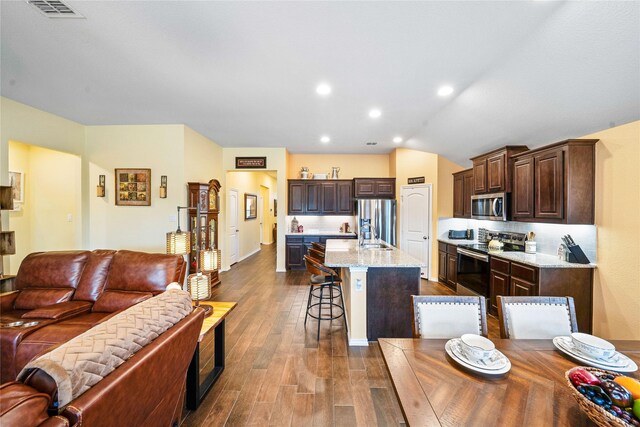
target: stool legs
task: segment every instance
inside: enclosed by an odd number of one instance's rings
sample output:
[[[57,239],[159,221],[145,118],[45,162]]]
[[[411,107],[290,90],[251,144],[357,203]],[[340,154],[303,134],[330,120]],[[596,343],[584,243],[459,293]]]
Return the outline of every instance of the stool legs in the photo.
[[[305,327],[308,317],[311,317],[318,320],[317,333],[317,338],[319,341],[320,327],[320,320],[335,320],[344,315],[344,301],[340,284],[333,281],[314,285],[320,289],[314,289],[313,283],[310,287],[307,305],[307,310],[305,314]],[[326,311],[327,304],[329,309],[329,317],[323,317],[323,306]],[[317,306],[318,308],[317,315],[313,314],[313,308]],[[339,314],[334,315],[334,306],[339,310]],[[313,303],[313,298],[317,298],[318,302]],[[338,302],[333,301],[338,298]]]

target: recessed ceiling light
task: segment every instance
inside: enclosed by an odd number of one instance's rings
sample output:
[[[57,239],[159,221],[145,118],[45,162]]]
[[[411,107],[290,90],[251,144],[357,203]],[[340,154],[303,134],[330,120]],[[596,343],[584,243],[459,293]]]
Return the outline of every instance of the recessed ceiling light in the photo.
[[[369,117],[374,118],[378,118],[380,117],[382,113],[381,110],[377,109],[373,109],[369,111]]]
[[[402,142],[404,140],[400,137],[398,136],[393,138],[393,142],[397,144]]]
[[[318,85],[316,89],[317,94],[324,96],[329,95],[332,91],[332,90],[331,86],[325,83],[322,83]]]
[[[452,94],[454,90],[451,86],[443,86],[438,89],[438,95],[444,97]]]
[[[320,139],[321,142],[324,143],[329,143],[330,141],[330,137],[326,136],[322,136]]]

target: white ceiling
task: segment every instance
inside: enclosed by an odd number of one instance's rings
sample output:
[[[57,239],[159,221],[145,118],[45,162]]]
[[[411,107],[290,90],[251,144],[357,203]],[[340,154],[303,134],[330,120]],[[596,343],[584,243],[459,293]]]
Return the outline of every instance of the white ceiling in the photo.
[[[533,147],[569,137],[575,137],[640,118],[640,2],[487,2],[292,2],[134,1],[67,1],[87,19],[48,19],[24,1],[2,1],[0,5],[1,95],[88,125],[183,123],[225,147],[242,146],[286,147],[293,153],[387,153],[396,146],[390,139],[399,134],[407,140],[398,145],[437,153],[464,165],[469,157],[506,144],[526,144]],[[330,97],[319,98],[314,87],[323,80],[334,86]],[[452,85],[456,92],[446,99],[435,93],[443,83]],[[374,106],[383,111],[381,119],[371,120],[366,113]],[[321,134],[331,136],[330,144],[319,143]],[[365,146],[366,141],[378,141],[375,147]]]

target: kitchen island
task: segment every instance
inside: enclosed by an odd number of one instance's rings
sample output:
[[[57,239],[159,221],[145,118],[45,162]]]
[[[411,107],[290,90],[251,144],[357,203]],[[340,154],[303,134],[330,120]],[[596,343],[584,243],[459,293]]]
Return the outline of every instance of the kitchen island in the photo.
[[[383,338],[412,338],[412,322],[411,295],[420,295],[420,272],[423,263],[402,251],[384,244],[370,244],[366,247],[360,246],[358,240],[332,239],[326,242],[325,265],[335,269],[340,269],[345,307],[345,315],[348,327],[348,340],[350,346],[367,346],[368,342]]]

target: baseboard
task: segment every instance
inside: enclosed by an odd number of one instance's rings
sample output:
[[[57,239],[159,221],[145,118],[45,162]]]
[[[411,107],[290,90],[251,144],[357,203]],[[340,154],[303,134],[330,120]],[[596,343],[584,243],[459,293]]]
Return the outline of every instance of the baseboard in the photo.
[[[242,261],[247,258],[259,252],[261,249],[259,246],[258,248],[246,255],[238,259],[238,262]]]
[[[282,273],[286,273],[288,271],[285,269],[280,269],[276,268],[276,272]]]
[[[263,245],[271,245],[275,242],[272,241],[271,242],[265,243],[264,242],[260,244]]]
[[[364,338],[356,339],[350,337],[350,334],[348,334],[348,342],[349,346],[368,346],[368,339]]]

